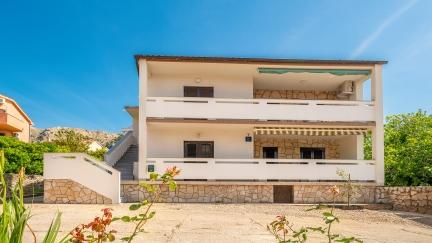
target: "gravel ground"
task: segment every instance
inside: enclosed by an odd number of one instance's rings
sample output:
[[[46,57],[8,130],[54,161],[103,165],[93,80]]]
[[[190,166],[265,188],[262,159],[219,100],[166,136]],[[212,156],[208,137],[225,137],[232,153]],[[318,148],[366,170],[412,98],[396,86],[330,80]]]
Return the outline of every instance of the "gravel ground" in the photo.
[[[323,226],[321,215],[318,211],[304,211],[310,206],[298,205],[274,204],[156,204],[154,208],[157,212],[155,218],[150,221],[146,228],[147,233],[140,235],[135,242],[264,242],[275,242],[272,235],[267,232],[265,226],[274,219],[275,215],[285,214],[295,227],[308,226]],[[334,226],[334,233],[361,238],[365,242],[432,242],[432,226],[432,216],[418,214],[387,211],[361,210],[342,210],[336,209],[336,213],[342,222]],[[59,210],[63,213],[61,230],[63,235],[80,223],[85,223],[90,221],[99,214],[101,208],[108,207],[114,208],[114,216],[129,214],[128,208],[129,204],[102,206],[104,205],[63,205],[35,204],[30,206],[33,216],[29,222],[40,241],[49,225],[55,211]],[[115,221],[111,226],[118,231],[118,236],[123,236],[132,230],[133,225]],[[325,242],[325,240],[317,234],[312,234],[309,242]],[[26,232],[26,242],[32,242],[29,232]]]

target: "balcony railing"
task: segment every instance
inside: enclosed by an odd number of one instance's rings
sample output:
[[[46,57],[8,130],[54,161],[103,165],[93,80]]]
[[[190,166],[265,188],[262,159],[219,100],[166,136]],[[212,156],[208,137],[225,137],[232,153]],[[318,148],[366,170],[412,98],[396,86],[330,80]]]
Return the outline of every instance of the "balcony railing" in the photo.
[[[374,107],[374,103],[367,101],[312,100],[294,100],[272,99],[237,99],[215,98],[161,97],[148,97],[146,108],[147,117],[168,118],[185,118],[208,119],[242,119],[265,120],[289,120],[312,121],[334,121],[351,122],[356,121],[363,122],[375,120]]]
[[[350,174],[352,180],[363,181],[375,181],[375,161],[371,160],[332,160],[282,159],[226,159],[204,158],[147,158],[147,165],[154,165],[155,172],[162,173],[169,167],[176,166],[182,171],[177,179],[201,180],[205,179],[210,180],[277,180],[300,181],[337,181],[342,179],[336,173],[339,168]]]

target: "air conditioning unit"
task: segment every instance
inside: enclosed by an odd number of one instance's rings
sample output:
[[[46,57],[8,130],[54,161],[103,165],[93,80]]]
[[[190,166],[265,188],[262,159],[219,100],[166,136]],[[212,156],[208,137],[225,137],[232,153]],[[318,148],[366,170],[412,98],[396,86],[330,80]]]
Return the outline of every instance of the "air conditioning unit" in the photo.
[[[344,81],[339,87],[337,96],[340,97],[346,97],[353,94],[354,92],[354,82],[349,80],[348,81]]]
[[[18,139],[20,137],[20,133],[14,132],[13,135],[13,137]]]

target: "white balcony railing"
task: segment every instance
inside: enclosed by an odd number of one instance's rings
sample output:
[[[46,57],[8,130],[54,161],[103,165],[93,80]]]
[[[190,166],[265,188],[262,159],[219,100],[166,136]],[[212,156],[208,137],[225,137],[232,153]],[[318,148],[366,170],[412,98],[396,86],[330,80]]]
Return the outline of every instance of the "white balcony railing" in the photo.
[[[236,99],[214,98],[164,97],[148,97],[146,108],[147,117],[168,118],[185,118],[208,119],[243,119],[266,120],[285,120],[330,121],[358,121],[362,122],[367,121],[374,121],[375,119],[373,102],[361,101],[318,100],[294,100],[272,99]]]
[[[318,160],[296,159],[225,159],[203,158],[147,158],[147,165],[154,165],[155,172],[162,173],[169,167],[176,166],[182,171],[177,179],[183,179],[232,180],[300,180],[311,181],[326,180],[337,181],[342,179],[336,173],[338,169],[343,170],[351,175],[351,180],[366,181],[375,181],[375,161],[371,160]]]

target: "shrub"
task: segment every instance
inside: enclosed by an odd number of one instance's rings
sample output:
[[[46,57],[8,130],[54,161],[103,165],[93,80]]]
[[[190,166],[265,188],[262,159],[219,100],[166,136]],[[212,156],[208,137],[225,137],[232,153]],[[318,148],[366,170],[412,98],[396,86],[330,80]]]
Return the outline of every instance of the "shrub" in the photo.
[[[26,167],[26,174],[42,174],[43,170],[43,154],[49,152],[68,152],[67,148],[50,143],[46,142],[42,143],[25,143],[18,140],[14,138],[8,137],[0,137],[0,149],[4,149],[6,165],[5,163],[5,173],[18,173],[21,167]]]
[[[421,110],[416,112],[404,114],[392,115],[386,118],[384,142],[385,144],[385,184],[391,186],[421,186],[432,185],[432,116]],[[371,137],[369,133],[365,138],[364,150],[366,159],[372,158],[371,145]]]

